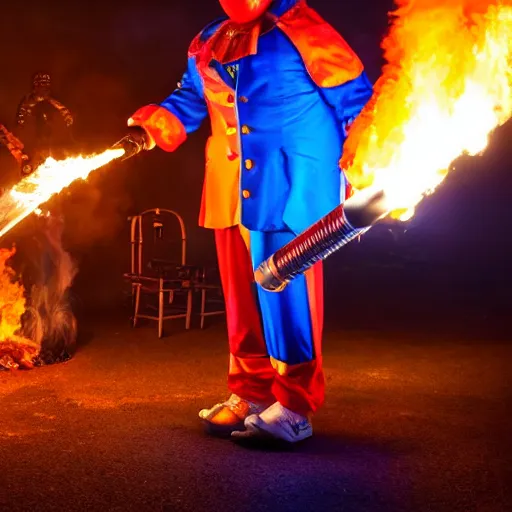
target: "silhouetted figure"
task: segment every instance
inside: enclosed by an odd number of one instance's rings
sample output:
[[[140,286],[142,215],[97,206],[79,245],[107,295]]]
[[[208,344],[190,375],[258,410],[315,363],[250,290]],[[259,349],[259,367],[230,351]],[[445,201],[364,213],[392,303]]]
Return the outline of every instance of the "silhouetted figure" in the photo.
[[[52,155],[56,148],[53,126],[53,116],[55,111],[59,113],[68,129],[70,128],[74,120],[70,110],[64,105],[52,96],[51,85],[51,78],[49,74],[44,72],[39,72],[33,75],[31,92],[23,98],[18,107],[16,117],[16,122],[19,128],[24,128],[32,117],[35,123],[34,159],[37,159],[37,164],[42,163],[47,157]]]

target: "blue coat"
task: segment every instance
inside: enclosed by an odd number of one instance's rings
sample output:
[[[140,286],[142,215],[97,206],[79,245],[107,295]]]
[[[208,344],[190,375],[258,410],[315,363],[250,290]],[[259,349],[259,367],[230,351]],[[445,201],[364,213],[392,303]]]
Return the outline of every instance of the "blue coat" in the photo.
[[[206,179],[200,223],[206,227],[222,228],[239,223],[253,231],[291,231],[298,234],[332,210],[344,199],[345,182],[339,164],[348,124],[358,115],[371,96],[372,87],[364,71],[352,80],[332,87],[319,86],[305,64],[304,55],[283,31],[276,27],[258,37],[257,54],[249,55],[224,65],[213,59],[209,61],[207,74],[198,65],[198,55],[190,55],[187,69],[178,88],[159,105],[180,120],[187,134],[197,130],[209,112],[212,122],[212,134],[208,146]],[[200,41],[206,45],[222,24],[222,20],[207,27],[200,35]],[[285,0],[274,4],[274,14],[280,16],[295,4],[297,0]]]

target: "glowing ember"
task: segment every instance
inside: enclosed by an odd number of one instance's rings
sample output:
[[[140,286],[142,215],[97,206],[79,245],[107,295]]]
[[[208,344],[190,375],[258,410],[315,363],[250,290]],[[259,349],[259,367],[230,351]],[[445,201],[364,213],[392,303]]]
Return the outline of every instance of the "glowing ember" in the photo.
[[[376,88],[374,98],[353,126],[346,147],[342,165],[355,189],[361,189],[373,185],[385,190],[395,217],[405,221],[414,214],[414,208],[426,194],[432,193],[445,178],[452,162],[462,154],[477,155],[487,147],[489,134],[512,116],[512,1],[454,0],[397,0],[399,8],[395,13],[392,28],[383,43],[387,64]]]
[[[78,179],[86,179],[91,172],[124,155],[124,149],[110,149],[100,154],[85,157],[81,156],[69,158],[59,161],[49,158],[33,173],[25,178],[8,192],[0,198],[0,238],[31,213],[57,193]]]

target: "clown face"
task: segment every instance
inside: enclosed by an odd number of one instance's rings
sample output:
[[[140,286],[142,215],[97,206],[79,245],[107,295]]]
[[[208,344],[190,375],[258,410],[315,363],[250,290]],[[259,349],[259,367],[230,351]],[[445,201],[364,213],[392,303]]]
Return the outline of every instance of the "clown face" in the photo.
[[[220,4],[230,19],[238,23],[248,23],[255,20],[264,14],[266,10],[270,7],[272,0],[220,0]]]

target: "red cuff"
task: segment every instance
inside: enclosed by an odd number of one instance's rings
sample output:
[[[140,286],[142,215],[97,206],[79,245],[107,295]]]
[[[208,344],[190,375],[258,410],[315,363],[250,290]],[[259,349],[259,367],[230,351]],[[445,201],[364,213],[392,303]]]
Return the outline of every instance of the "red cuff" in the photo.
[[[354,189],[352,185],[347,181],[346,183],[345,194],[345,201],[354,195]]]
[[[186,140],[187,136],[185,128],[180,120],[168,110],[163,107],[156,105],[148,105],[136,111],[131,117],[128,123],[132,126],[140,126],[145,129],[159,147],[164,150],[170,152],[175,150]]]

